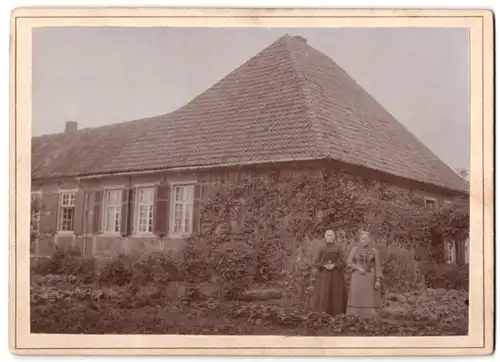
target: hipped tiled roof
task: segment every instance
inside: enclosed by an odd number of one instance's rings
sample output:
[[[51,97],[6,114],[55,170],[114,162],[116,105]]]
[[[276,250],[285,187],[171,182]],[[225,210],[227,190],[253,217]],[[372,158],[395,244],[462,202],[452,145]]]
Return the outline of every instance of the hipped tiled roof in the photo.
[[[160,116],[96,128],[83,129],[69,134],[58,134],[35,137],[32,141],[32,178],[76,176],[192,166],[218,166],[230,164],[284,161],[298,159],[331,159],[372,169],[397,176],[460,191],[468,191],[468,185],[393,117],[330,58],[308,45],[304,38],[285,35],[187,104],[174,112]]]

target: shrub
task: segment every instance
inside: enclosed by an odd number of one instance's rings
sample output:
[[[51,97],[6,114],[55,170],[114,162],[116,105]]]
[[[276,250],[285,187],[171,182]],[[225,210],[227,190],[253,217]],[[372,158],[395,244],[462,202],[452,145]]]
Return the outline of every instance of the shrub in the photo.
[[[216,280],[219,284],[221,297],[227,299],[234,299],[240,296],[250,285],[253,281],[253,277],[256,273],[258,263],[257,256],[252,247],[242,242],[227,242],[220,245],[213,250],[212,258]]]
[[[64,248],[57,248],[55,252],[51,257],[34,259],[31,260],[31,271],[32,275],[47,275],[51,274],[62,275],[74,275],[81,281],[90,282],[94,279],[96,267],[96,259],[91,257],[84,257],[78,249],[74,248],[62,249]]]
[[[177,281],[182,280],[183,276],[179,267],[180,262],[177,254],[172,251],[162,252],[156,251],[145,255],[139,254],[129,256],[130,260],[130,264],[129,266],[132,270],[133,277],[132,278],[131,283],[139,285],[145,285],[150,283],[159,284],[165,284],[171,281]]]
[[[150,284],[160,285],[164,285],[172,281],[179,281],[184,279],[182,267],[182,262],[178,254],[172,251],[157,251],[147,254],[124,254],[113,257],[106,261],[99,271],[99,282],[108,285],[115,285],[122,286],[127,284],[131,284],[138,287]]]
[[[107,285],[115,285],[122,286],[131,283],[134,276],[132,268],[132,258],[128,255],[122,254],[112,258],[106,262],[100,270],[98,279],[99,283]]]
[[[425,286],[424,277],[419,267],[419,263],[415,260],[413,252],[399,247],[392,247],[382,246],[378,247],[384,278],[383,285],[386,292],[406,292],[423,289]]]
[[[468,264],[459,265],[451,264],[423,264],[422,267],[427,288],[453,290],[469,290],[469,268]]]
[[[212,248],[201,240],[194,237],[188,241],[186,246],[179,255],[180,271],[183,280],[192,283],[210,281],[214,274],[213,265],[211,262],[210,257]]]

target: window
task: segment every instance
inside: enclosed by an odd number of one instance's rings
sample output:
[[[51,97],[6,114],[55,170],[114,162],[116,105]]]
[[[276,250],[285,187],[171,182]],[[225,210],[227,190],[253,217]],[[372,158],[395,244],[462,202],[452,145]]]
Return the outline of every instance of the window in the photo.
[[[149,233],[153,232],[153,218],[154,196],[154,188],[150,187],[146,188],[137,188],[137,217],[136,232],[140,234]]]
[[[111,233],[116,233],[120,232],[121,224],[122,190],[118,189],[112,189],[110,190],[106,190],[104,196],[104,223],[103,221],[104,228],[104,232]]]
[[[193,217],[194,189],[194,185],[174,185],[173,190],[173,203],[172,224],[171,229],[173,234],[188,234],[192,233]]]
[[[436,209],[437,207],[437,200],[433,198],[425,198],[425,208],[430,209]]]
[[[445,245],[447,249],[446,252],[447,262],[448,264],[452,264],[455,263],[456,259],[456,254],[455,243],[456,242],[452,241],[445,244]]]
[[[60,231],[69,232],[73,231],[74,227],[75,202],[76,198],[76,192],[62,192],[60,195],[60,213],[61,217],[60,222]]]

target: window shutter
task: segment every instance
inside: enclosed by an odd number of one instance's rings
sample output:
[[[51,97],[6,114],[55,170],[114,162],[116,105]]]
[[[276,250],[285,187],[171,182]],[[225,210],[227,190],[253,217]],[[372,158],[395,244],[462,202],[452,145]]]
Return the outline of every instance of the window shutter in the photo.
[[[101,224],[102,214],[101,210],[102,200],[103,195],[101,190],[97,190],[94,194],[94,198],[93,219],[93,228],[94,234],[101,233]]]
[[[198,184],[194,186],[194,193],[193,214],[193,223],[192,230],[195,235],[202,229],[200,227],[201,223],[201,219],[200,221],[201,213],[202,189],[202,184]]]
[[[121,212],[120,217],[121,215],[120,226],[120,232],[122,236],[130,235],[129,234],[129,229],[128,225],[129,221],[129,209],[130,211],[129,204],[129,189],[124,189],[123,191],[122,189],[121,206]]]
[[[41,200],[40,225],[40,234],[43,235],[50,234],[54,234],[57,232],[58,220],[59,194],[56,192],[51,193],[43,193]]]
[[[160,237],[166,236],[168,232],[169,220],[169,197],[170,189],[168,184],[162,184],[156,188],[155,193],[155,202],[154,221],[154,225],[153,229],[155,234]]]
[[[128,214],[127,227],[128,225],[127,231],[127,235],[129,235],[133,234],[134,230],[134,224],[135,198],[135,188],[130,188],[128,194]]]
[[[83,219],[84,215],[85,193],[83,190],[79,190],[76,194],[75,199],[74,230],[75,234],[80,235],[83,233],[83,227],[84,221]]]

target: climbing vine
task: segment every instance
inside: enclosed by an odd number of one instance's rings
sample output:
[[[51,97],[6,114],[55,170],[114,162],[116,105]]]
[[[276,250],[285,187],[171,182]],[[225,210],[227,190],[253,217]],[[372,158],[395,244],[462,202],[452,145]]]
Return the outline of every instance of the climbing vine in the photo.
[[[278,279],[284,275],[297,274],[293,279],[301,286],[293,285],[294,289],[310,289],[312,277],[311,265],[325,229],[335,229],[347,249],[355,232],[361,228],[370,230],[378,245],[390,246],[411,252],[412,258],[430,263],[443,261],[444,241],[448,238],[467,238],[469,227],[468,204],[466,200],[458,199],[437,210],[432,210],[425,207],[423,196],[388,184],[354,176],[346,172],[312,173],[273,172],[261,177],[241,177],[235,182],[228,181],[208,184],[204,188],[204,197],[201,209],[201,226],[199,234],[192,238],[199,245],[204,245],[204,258],[214,254],[209,250],[216,250],[232,242],[231,255],[248,263],[237,273],[242,278],[264,280]],[[220,269],[227,265],[228,270],[218,270],[218,275],[235,276],[230,270],[235,264],[226,260],[215,264]],[[247,255],[243,258],[239,253],[239,249]],[[408,265],[407,261],[393,264]],[[402,273],[397,267],[393,273]],[[239,243],[240,247],[234,247],[234,243]]]

